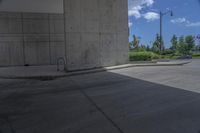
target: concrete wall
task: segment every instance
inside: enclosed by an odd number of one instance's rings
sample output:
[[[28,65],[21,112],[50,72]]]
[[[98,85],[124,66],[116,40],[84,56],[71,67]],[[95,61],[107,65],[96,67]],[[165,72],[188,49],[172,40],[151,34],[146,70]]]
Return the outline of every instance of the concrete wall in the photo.
[[[69,70],[84,69],[93,68],[102,66],[106,66],[122,64],[128,62],[128,5],[127,0],[64,0],[65,27],[66,43],[67,66]]]
[[[63,57],[65,52],[64,33],[64,27],[63,14],[58,14],[36,13],[18,13],[4,12],[0,12],[0,66],[21,65],[27,64],[32,65],[47,65],[56,63],[56,58],[61,56]]]
[[[0,11],[15,12],[23,12],[46,13],[63,13],[63,0],[0,0]]]
[[[30,65],[44,65],[55,64],[57,58],[66,56],[67,62],[67,69],[70,70],[86,69],[104,66],[108,66],[122,64],[126,63],[128,60],[128,0],[64,0],[64,14],[42,13],[18,13],[19,9],[15,13],[7,12],[0,12],[0,66],[19,65],[29,64]],[[29,0],[35,4],[39,5],[43,2],[48,0],[37,1]],[[11,6],[12,0],[8,0],[7,7]],[[3,7],[7,10],[6,6],[0,5],[0,11]],[[16,6],[20,8],[20,5]]]

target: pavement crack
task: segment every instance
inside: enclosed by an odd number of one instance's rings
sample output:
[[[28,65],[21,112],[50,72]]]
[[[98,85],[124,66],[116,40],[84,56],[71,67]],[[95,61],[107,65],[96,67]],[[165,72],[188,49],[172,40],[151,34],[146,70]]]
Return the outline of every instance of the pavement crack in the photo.
[[[76,82],[71,79],[71,81],[75,84],[76,84],[77,88],[77,90],[79,90],[89,101],[104,117],[117,129],[120,133],[124,133],[124,132],[111,118],[104,112],[102,108],[98,106],[95,102],[84,90],[85,89],[81,89],[83,88],[77,84],[75,83]]]

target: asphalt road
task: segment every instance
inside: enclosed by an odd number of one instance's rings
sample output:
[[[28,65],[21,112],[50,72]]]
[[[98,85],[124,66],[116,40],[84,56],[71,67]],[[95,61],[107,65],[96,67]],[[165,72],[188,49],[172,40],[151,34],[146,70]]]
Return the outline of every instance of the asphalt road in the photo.
[[[183,66],[147,67],[135,67],[104,72],[67,77],[59,79],[47,81],[33,80],[18,80],[0,79],[0,133],[200,133],[200,68],[200,60],[193,60],[192,63]]]

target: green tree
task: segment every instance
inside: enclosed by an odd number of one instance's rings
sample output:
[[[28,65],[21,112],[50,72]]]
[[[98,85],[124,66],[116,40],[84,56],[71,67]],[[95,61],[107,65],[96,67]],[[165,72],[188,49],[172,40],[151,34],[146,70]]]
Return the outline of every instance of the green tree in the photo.
[[[200,51],[200,45],[196,45],[195,48],[196,51]]]
[[[190,54],[190,51],[194,48],[195,44],[195,40],[194,40],[193,36],[189,35],[184,38],[184,36],[181,36],[179,39],[178,48],[178,52],[181,54],[185,54],[183,55]]]
[[[191,35],[189,35],[185,37],[185,42],[187,46],[187,51],[189,52],[193,49],[195,45],[195,41],[193,36]]]
[[[138,47],[138,51],[147,51],[147,49],[145,45],[142,45]]]
[[[135,35],[133,35],[133,44],[134,48],[138,48],[139,47],[139,43],[140,43],[139,37],[138,37]]]
[[[129,42],[129,48],[131,49],[133,46],[133,41]]]
[[[176,51],[178,47],[178,39],[176,35],[173,35],[172,39],[171,40],[172,47],[170,48],[175,51]]]
[[[149,44],[148,46],[147,44],[146,51],[151,51]]]
[[[129,42],[129,45],[130,49],[138,49],[140,41],[140,38],[135,35],[133,35],[133,41]]]
[[[160,35],[158,34],[156,34],[156,37],[154,43],[153,41],[152,51],[156,53],[159,53],[160,51]]]
[[[179,38],[178,47],[178,53],[181,54],[185,55],[188,54],[188,48],[186,43],[185,42],[184,36],[182,36]]]

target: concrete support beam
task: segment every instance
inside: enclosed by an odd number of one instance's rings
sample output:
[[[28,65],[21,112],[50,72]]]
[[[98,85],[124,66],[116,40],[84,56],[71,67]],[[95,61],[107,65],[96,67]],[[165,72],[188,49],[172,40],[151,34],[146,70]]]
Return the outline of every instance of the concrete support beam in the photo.
[[[68,70],[86,69],[104,66],[116,65],[126,63],[128,60],[128,5],[126,0],[68,0],[64,0],[65,31],[66,39],[66,48],[67,66]]]

